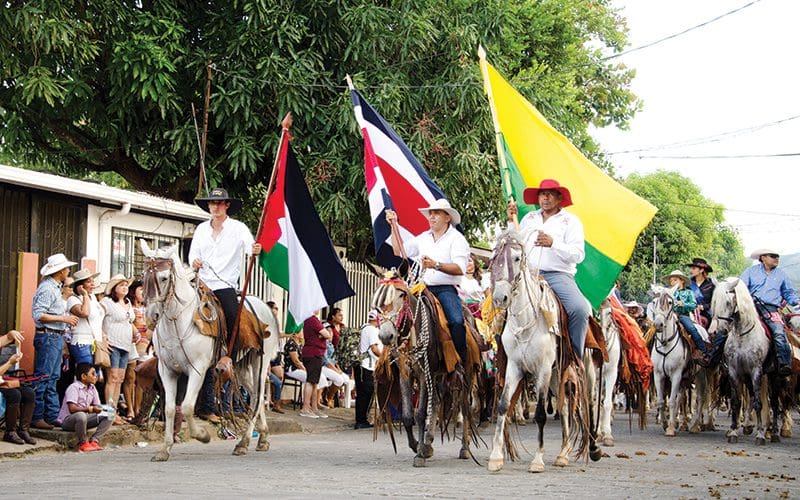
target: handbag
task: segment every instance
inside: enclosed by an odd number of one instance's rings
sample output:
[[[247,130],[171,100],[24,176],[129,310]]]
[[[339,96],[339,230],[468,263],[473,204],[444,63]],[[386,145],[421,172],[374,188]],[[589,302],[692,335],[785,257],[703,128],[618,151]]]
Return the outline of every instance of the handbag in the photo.
[[[94,364],[98,366],[105,368],[110,368],[111,365],[110,352],[109,346],[107,341],[103,340],[103,341],[95,341]]]

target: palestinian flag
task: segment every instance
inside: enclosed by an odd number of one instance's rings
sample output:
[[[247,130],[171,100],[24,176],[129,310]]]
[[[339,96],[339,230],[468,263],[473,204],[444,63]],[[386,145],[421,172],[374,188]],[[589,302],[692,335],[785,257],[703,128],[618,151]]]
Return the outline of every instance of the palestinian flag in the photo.
[[[299,331],[304,320],[312,316],[315,311],[354,295],[344,270],[326,230],[317,213],[295,156],[289,144],[289,131],[284,131],[280,145],[274,189],[268,196],[265,202],[257,240],[262,246],[259,262],[269,279],[289,293],[286,332]]]
[[[606,298],[617,277],[630,258],[638,235],[647,226],[658,209],[621,185],[586,158],[570,141],[551,126],[540,112],[510,85],[481,55],[481,68],[497,134],[497,147],[502,173],[508,175],[510,182],[503,181],[503,188],[507,197],[513,196],[519,205],[520,218],[538,207],[522,203],[524,188],[538,186],[543,179],[552,178],[570,190],[573,204],[567,209],[581,218],[585,233],[585,260],[577,266],[576,282],[595,309]]]

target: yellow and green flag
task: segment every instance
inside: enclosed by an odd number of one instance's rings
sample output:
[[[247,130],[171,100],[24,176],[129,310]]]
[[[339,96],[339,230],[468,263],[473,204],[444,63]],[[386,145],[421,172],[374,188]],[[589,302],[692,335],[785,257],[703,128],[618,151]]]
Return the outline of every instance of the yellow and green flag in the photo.
[[[508,83],[485,59],[485,55],[481,52],[481,68],[497,134],[497,146],[505,194],[514,198],[519,203],[520,217],[536,207],[523,204],[523,192],[526,187],[536,187],[543,179],[552,178],[570,190],[573,203],[568,210],[578,216],[584,225],[586,258],[578,265],[576,279],[578,287],[596,309],[612,288],[617,277],[631,256],[638,235],[647,226],[657,210],[654,206],[621,185],[586,158],[570,141],[551,126],[540,112]]]

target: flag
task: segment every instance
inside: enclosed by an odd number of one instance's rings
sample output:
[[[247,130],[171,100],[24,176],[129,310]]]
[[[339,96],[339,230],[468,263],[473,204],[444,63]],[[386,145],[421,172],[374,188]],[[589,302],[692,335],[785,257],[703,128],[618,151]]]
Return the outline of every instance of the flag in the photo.
[[[317,213],[294,154],[289,144],[288,133],[284,133],[279,148],[275,186],[265,202],[257,241],[263,246],[258,262],[271,281],[287,291],[289,295],[286,332],[298,331],[303,321],[312,315],[315,311],[355,294],[351,287],[328,234]]]
[[[400,236],[404,242],[429,229],[427,218],[417,209],[427,207],[437,199],[445,198],[443,191],[433,182],[423,167],[400,137],[384,119],[381,115],[377,113],[355,89],[351,88],[351,94],[355,114],[364,139],[365,175],[368,199],[374,232],[375,255],[378,263],[385,267],[395,267],[399,265],[400,259],[395,256],[391,244],[391,229],[385,218],[384,210],[391,209],[397,212]]]
[[[510,85],[482,56],[481,67],[484,79],[484,88],[488,96],[496,128],[498,155],[501,159],[501,168],[511,181],[502,183],[506,196],[512,196],[519,204],[520,217],[537,207],[522,204],[524,188],[538,186],[543,179],[552,178],[570,190],[573,202],[568,210],[581,218],[585,232],[585,260],[578,265],[576,280],[580,289],[596,309],[609,292],[617,277],[630,258],[638,235],[649,223],[658,209],[617,182],[589,160],[565,137],[553,128],[539,111]]]

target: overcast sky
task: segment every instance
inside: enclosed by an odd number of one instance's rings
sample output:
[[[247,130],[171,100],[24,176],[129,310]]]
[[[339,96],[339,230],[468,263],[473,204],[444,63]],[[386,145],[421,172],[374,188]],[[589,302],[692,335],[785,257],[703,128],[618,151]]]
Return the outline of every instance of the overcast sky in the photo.
[[[764,125],[800,115],[800,56],[797,52],[800,45],[800,0],[761,0],[737,12],[671,40],[622,56],[621,61],[638,71],[632,89],[644,102],[644,110],[633,119],[629,132],[609,128],[593,132],[606,152],[618,152],[686,142]],[[726,220],[738,230],[747,254],[757,247],[772,247],[782,254],[800,252],[800,202],[797,194],[800,189],[800,156],[778,158],[672,159],[664,156],[690,157],[800,153],[800,121],[800,117],[777,124],[703,141],[696,145],[655,149],[611,156],[619,174],[625,176],[632,172],[649,173],[659,169],[674,170],[692,179],[709,199],[723,204],[727,209]],[[630,0],[613,2],[627,20],[631,47],[638,47],[712,19],[751,2],[747,0],[729,1],[716,0],[655,2]]]

